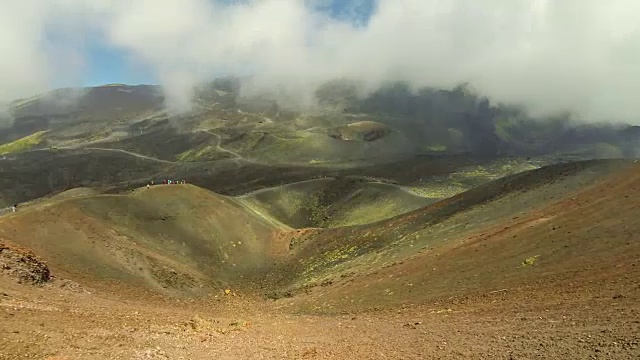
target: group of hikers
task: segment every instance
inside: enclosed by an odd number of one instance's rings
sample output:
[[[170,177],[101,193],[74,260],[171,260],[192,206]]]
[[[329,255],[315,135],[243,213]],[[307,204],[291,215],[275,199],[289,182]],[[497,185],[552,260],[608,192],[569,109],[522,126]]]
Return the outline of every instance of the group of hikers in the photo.
[[[186,180],[179,180],[163,179],[162,182],[163,185],[170,184],[186,184]],[[155,185],[154,181],[152,181],[145,187],[149,188],[154,185]]]
[[[168,179],[170,180],[163,180],[163,184],[186,184],[186,182],[185,180],[181,180],[177,181],[176,180],[172,180]]]

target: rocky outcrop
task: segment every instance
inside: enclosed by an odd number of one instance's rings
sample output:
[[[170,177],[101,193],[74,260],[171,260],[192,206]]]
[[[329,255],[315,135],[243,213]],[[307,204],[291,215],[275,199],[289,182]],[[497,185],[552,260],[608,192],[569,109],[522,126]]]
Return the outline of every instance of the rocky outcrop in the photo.
[[[371,121],[361,121],[342,126],[336,127],[329,130],[328,135],[336,139],[348,141],[360,141],[371,142],[383,138],[391,132],[391,129],[387,126],[383,124]]]
[[[10,276],[25,284],[40,285],[49,282],[51,279],[50,271],[46,263],[35,255],[32,251],[9,244],[0,238],[0,269],[2,273]]]

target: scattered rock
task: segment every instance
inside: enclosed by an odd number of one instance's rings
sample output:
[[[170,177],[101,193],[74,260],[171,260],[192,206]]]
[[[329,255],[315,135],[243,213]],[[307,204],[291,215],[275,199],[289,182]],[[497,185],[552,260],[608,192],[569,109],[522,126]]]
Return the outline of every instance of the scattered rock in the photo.
[[[211,333],[227,334],[233,331],[238,331],[248,327],[250,325],[249,322],[241,320],[236,320],[231,322],[226,325],[222,322],[218,320],[214,319],[204,319],[198,315],[196,315],[185,323],[183,325],[186,329],[198,333],[212,334]]]
[[[167,359],[169,358],[163,350],[162,350],[158,347],[154,348],[156,349],[149,349],[142,351],[138,351],[136,355],[135,359],[141,359],[139,360],[146,359]]]
[[[56,281],[59,282],[59,287],[66,290],[79,293],[91,293],[88,291],[79,284],[78,283],[71,280],[63,279],[64,280],[60,280]]]

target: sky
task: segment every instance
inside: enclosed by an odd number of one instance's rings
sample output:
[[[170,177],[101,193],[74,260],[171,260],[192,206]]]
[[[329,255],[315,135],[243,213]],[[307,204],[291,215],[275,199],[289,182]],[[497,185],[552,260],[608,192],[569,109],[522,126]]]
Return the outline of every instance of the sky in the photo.
[[[81,86],[97,86],[112,83],[141,84],[158,84],[158,80],[153,72],[141,65],[133,63],[129,59],[131,55],[124,49],[103,42],[97,41],[86,48],[86,72],[81,79]],[[351,0],[330,0],[319,2],[313,6],[316,10],[325,13],[332,18],[356,26],[363,26],[370,18],[377,4],[377,0],[367,0],[363,1]],[[78,86],[77,81],[68,81],[64,79],[54,79],[52,87]],[[227,75],[222,69],[219,75]]]
[[[640,107],[637,96],[640,92],[640,3],[634,0],[351,0],[0,0],[0,103],[65,86],[90,86],[108,83],[151,83],[163,85],[169,107],[188,109],[193,85],[216,76],[231,74],[252,74],[252,82],[242,88],[249,94],[275,90],[283,99],[305,107],[313,102],[313,90],[324,81],[338,77],[350,77],[364,82],[368,91],[387,81],[404,80],[415,86],[452,87],[465,81],[494,101],[524,104],[534,113],[572,111],[587,121],[621,121],[640,124]]]

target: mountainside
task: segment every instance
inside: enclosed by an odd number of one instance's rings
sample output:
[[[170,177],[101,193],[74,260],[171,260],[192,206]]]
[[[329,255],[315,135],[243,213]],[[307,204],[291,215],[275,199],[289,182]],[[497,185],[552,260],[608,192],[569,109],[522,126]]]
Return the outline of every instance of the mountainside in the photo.
[[[266,190],[246,196],[224,197],[190,185],[160,185],[138,189],[127,195],[96,195],[62,196],[28,206],[17,213],[0,217],[0,237],[33,250],[48,262],[53,272],[88,282],[105,281],[192,293],[210,292],[212,288],[230,286],[294,293],[326,283],[333,284],[356,281],[368,283],[368,277],[392,265],[445,252],[454,259],[471,250],[499,246],[504,256],[477,255],[473,257],[478,263],[470,267],[477,274],[466,279],[463,268],[447,275],[465,282],[463,288],[445,290],[456,293],[507,281],[495,279],[486,283],[471,281],[486,271],[497,271],[496,260],[504,265],[502,279],[528,257],[541,256],[540,263],[550,261],[568,267],[583,258],[582,252],[611,247],[613,239],[602,242],[594,238],[567,252],[563,250],[573,240],[587,241],[581,232],[609,231],[609,220],[621,225],[619,231],[632,234],[634,207],[630,196],[622,197],[622,193],[632,193],[640,181],[640,169],[635,163],[626,161],[590,161],[578,163],[554,165],[504,178],[430,205],[420,205],[417,195],[412,211],[395,207],[396,211],[369,214],[355,226],[339,227],[341,220],[349,219],[349,211],[362,211],[354,204],[347,207],[345,197],[355,198],[359,192],[367,192],[368,183],[331,180],[319,180]],[[327,206],[326,215],[334,211],[335,215],[317,218],[313,208],[297,207],[308,215],[290,214],[293,202],[279,208],[282,196]],[[631,245],[625,236],[616,238],[615,251],[625,251],[631,256]],[[610,220],[603,215],[616,207],[625,210],[623,215]],[[398,189],[383,185],[378,192],[392,198]],[[378,197],[369,196],[372,208],[385,206]],[[410,278],[423,276],[427,268],[407,273]],[[406,301],[405,295],[388,298],[392,303]],[[518,237],[521,231],[539,231],[523,238]],[[495,259],[486,270],[481,263],[491,258]],[[362,291],[378,294],[377,286]],[[359,306],[369,302],[363,293]],[[377,307],[389,301],[375,299]],[[517,235],[517,239],[505,237],[507,233]],[[592,224],[581,230],[578,224]],[[393,286],[383,281],[378,286]]]
[[[532,286],[544,280],[544,276],[569,281],[574,271],[594,271],[593,276],[604,267],[611,270],[627,255],[630,265],[639,254],[631,229],[638,225],[634,219],[636,205],[631,195],[640,182],[640,167],[627,162],[601,162],[596,161],[547,167],[504,178],[431,205],[380,222],[353,227],[319,230],[309,234],[305,233],[294,240],[295,266],[299,275],[282,293],[305,293],[301,301],[309,309],[325,312],[377,308],[442,299],[452,296],[467,296],[513,286]],[[521,270],[529,262],[535,262],[540,272]],[[618,206],[622,212],[620,216],[609,216]]]
[[[410,89],[403,83],[388,84],[366,95],[350,80],[331,81],[316,90],[317,106],[304,110],[292,109],[268,94],[243,96],[241,80],[226,77],[196,88],[193,110],[178,115],[165,110],[162,92],[155,86],[110,85],[88,89],[65,89],[12,103],[12,123],[0,131],[0,358],[95,359],[233,358],[443,358],[639,358],[640,270],[639,215],[640,164],[635,159],[640,135],[637,127],[579,123],[567,114],[534,119],[519,107],[495,104],[462,86],[452,89]]]
[[[5,155],[35,149],[74,147],[102,147],[123,149],[166,160],[196,162],[232,158],[243,158],[258,162],[281,163],[333,164],[354,161],[374,161],[426,153],[450,154],[461,153],[484,157],[518,156],[524,157],[553,155],[571,159],[636,157],[640,134],[635,127],[626,125],[582,124],[568,113],[534,119],[521,107],[496,104],[461,85],[451,90],[426,88],[413,91],[404,83],[390,83],[364,96],[350,80],[330,81],[316,91],[317,107],[303,111],[288,109],[266,94],[261,97],[247,97],[242,95],[242,81],[230,79],[218,79],[197,89],[191,111],[173,115],[164,108],[162,90],[156,86],[109,85],[84,89],[61,89],[29,99],[15,101],[8,112],[13,116],[12,126],[0,129],[0,153]]]

